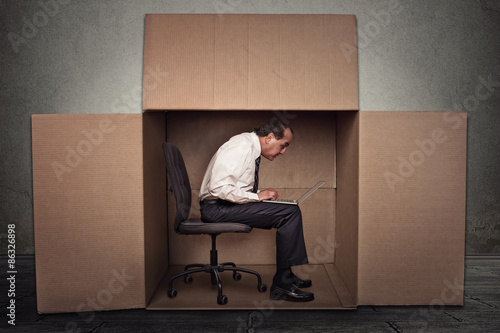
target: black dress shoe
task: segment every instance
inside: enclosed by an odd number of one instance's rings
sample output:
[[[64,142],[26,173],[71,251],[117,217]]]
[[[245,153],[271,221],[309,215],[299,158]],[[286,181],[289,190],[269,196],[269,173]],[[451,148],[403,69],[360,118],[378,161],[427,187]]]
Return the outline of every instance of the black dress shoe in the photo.
[[[312,286],[312,281],[308,279],[309,280],[303,280],[296,276],[292,273],[291,279],[291,283],[298,288],[307,288]]]
[[[314,300],[314,293],[305,292],[299,289],[293,285],[289,285],[285,287],[280,287],[273,284],[270,291],[270,298],[274,300],[284,300],[296,302],[306,302]]]

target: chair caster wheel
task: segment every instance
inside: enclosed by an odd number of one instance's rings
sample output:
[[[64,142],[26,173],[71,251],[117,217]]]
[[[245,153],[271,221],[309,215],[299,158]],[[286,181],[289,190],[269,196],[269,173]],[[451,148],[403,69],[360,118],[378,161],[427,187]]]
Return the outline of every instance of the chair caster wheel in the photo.
[[[242,276],[240,273],[236,272],[234,272],[233,275],[233,279],[237,281],[241,280]]]
[[[266,292],[267,290],[267,285],[265,284],[262,284],[258,285],[258,291],[261,292]]]
[[[184,277],[184,281],[187,283],[191,283],[193,281],[193,277],[191,275],[187,275]]]
[[[174,288],[170,289],[169,289],[167,293],[170,298],[173,298],[177,296],[177,290]]]
[[[218,304],[223,305],[227,304],[228,300],[227,296],[225,295],[221,295],[223,296],[218,296],[217,300]]]

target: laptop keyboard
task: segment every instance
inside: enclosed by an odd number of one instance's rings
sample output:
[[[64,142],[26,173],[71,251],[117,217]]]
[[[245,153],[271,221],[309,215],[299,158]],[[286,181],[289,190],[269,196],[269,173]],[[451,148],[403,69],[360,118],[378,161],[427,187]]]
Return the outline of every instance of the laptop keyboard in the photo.
[[[275,201],[284,202],[295,202],[295,200],[287,199],[278,199]]]

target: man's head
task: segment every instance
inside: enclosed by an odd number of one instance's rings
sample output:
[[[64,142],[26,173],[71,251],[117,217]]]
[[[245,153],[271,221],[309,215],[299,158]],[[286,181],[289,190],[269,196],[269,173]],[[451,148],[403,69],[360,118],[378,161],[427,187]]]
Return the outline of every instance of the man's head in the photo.
[[[254,131],[259,137],[261,148],[261,155],[272,161],[279,155],[283,155],[286,149],[292,141],[293,131],[289,125],[277,119],[273,119],[254,129]]]

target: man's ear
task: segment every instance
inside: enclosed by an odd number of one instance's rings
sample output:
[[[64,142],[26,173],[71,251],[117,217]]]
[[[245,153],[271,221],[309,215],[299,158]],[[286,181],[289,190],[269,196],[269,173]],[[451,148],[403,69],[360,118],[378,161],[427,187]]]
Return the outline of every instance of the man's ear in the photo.
[[[269,133],[266,137],[265,140],[266,144],[269,144],[272,138],[274,138],[274,134],[273,133]]]

